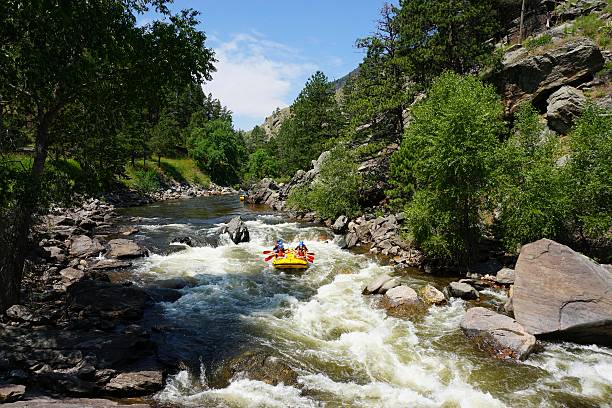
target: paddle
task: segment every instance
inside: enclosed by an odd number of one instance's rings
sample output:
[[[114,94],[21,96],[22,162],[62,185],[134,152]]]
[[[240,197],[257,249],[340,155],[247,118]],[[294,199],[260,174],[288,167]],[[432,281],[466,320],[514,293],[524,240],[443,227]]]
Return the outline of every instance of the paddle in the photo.
[[[271,260],[271,259],[275,257],[274,253],[273,255],[271,255],[265,258],[264,261],[267,262]]]

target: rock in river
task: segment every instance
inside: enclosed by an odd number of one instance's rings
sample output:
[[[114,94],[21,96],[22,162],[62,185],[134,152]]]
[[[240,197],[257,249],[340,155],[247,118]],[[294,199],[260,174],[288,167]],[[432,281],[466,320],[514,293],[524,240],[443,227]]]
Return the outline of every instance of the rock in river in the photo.
[[[121,373],[112,379],[110,381],[106,386],[106,390],[118,396],[127,395],[131,396],[151,394],[163,388],[163,373],[158,370],[153,370],[149,371],[144,371]]]
[[[239,216],[232,219],[224,228],[222,233],[227,233],[235,244],[238,244],[242,242],[249,242],[250,238],[249,231],[242,219]]]
[[[451,282],[448,288],[449,293],[451,296],[460,298],[466,300],[471,300],[479,298],[479,293],[474,287],[467,283],[461,282]]]
[[[0,385],[0,404],[12,402],[16,401],[20,399],[24,396],[25,392],[25,386],[21,385],[8,384],[4,385]]]
[[[497,358],[512,358],[520,360],[524,360],[532,351],[535,345],[536,340],[534,336],[526,332],[524,328],[514,320],[508,316],[502,315],[482,307],[475,307],[468,310],[461,322],[460,326],[466,336],[475,341],[477,345],[480,349],[489,353]]]
[[[419,292],[421,296],[426,302],[430,304],[434,304],[438,305],[446,302],[446,299],[443,293],[430,284],[425,285]]]
[[[400,285],[397,280],[386,274],[382,274],[376,278],[371,282],[363,289],[362,294],[366,295],[375,294],[379,293],[382,294],[393,287]]]
[[[135,258],[139,257],[144,256],[145,252],[136,242],[126,239],[114,239],[108,242],[109,249],[106,255],[109,258],[124,259]]]
[[[542,335],[584,343],[596,343],[608,346],[612,346],[612,274],[601,265],[566,246],[548,239],[542,239],[522,247],[515,269],[516,277],[513,290],[512,303],[516,320],[529,332],[537,336]]]

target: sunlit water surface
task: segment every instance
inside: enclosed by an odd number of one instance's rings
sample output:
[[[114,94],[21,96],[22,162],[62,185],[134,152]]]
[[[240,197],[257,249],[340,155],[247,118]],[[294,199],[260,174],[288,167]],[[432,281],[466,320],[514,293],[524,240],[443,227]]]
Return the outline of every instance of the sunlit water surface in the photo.
[[[544,350],[532,356],[524,363],[497,361],[476,350],[460,331],[459,324],[468,304],[461,300],[453,300],[449,305],[431,308],[423,320],[417,322],[391,317],[378,307],[378,297],[361,295],[362,288],[377,275],[387,272],[400,276],[403,283],[417,289],[429,282],[441,288],[444,281],[414,271],[399,273],[367,256],[340,249],[329,230],[319,226],[289,222],[281,217],[245,206],[234,195],[169,202],[125,210],[124,215],[141,218],[133,222],[141,229],[137,237],[155,253],[139,263],[132,277],[142,284],[155,280],[182,277],[195,280],[195,287],[182,289],[184,296],[174,303],[161,303],[159,323],[169,328],[162,340],[165,358],[198,367],[200,372],[194,375],[193,370],[184,370],[169,378],[165,389],[155,397],[161,405],[185,407],[611,407],[612,393],[612,350],[601,347],[543,343]],[[264,349],[283,358],[298,374],[299,386],[276,385],[236,377],[227,388],[216,389],[209,387],[208,375],[225,360],[248,349]],[[297,274],[276,271],[263,261],[263,254],[278,237],[292,244],[303,239],[316,254],[315,264],[305,272]],[[238,245],[219,235],[222,223],[239,214],[246,220],[251,236],[251,242]],[[167,244],[176,236],[190,236],[196,240],[197,246],[174,252]],[[505,294],[487,290],[484,301],[494,305],[504,303]]]

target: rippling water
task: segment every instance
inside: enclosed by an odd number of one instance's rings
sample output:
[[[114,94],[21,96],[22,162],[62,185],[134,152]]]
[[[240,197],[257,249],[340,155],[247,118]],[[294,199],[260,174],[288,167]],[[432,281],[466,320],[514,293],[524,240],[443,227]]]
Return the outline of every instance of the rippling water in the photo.
[[[160,403],[171,406],[244,407],[592,407],[612,406],[612,351],[606,348],[568,344],[543,343],[543,351],[533,355],[524,363],[496,361],[476,350],[460,331],[459,324],[468,304],[461,300],[453,300],[448,306],[432,307],[423,321],[415,322],[387,316],[377,305],[377,297],[361,295],[362,286],[381,273],[394,273],[391,268],[380,265],[374,258],[340,249],[329,230],[317,226],[288,222],[280,217],[243,206],[235,196],[191,199],[125,210],[126,215],[141,217],[136,223],[141,231],[137,237],[157,253],[138,264],[134,278],[141,283],[159,279],[182,277],[195,281],[195,287],[182,289],[184,296],[175,303],[160,304],[161,324],[170,328],[163,339],[165,358],[186,362],[200,369],[199,376],[185,370],[168,379],[165,389],[155,397]],[[283,358],[298,374],[299,386],[272,385],[240,378],[221,390],[209,387],[207,373],[243,349],[263,348]],[[262,253],[279,237],[292,244],[302,239],[317,255],[314,266],[303,273],[293,274],[276,271],[263,261]],[[218,235],[221,224],[236,215],[242,215],[251,233],[251,242],[237,245]],[[402,282],[416,289],[431,281],[441,287],[442,282],[416,272],[400,274]],[[171,238],[185,235],[195,238],[198,246],[174,252],[167,247]],[[504,293],[487,291],[485,302],[499,304],[505,301]]]

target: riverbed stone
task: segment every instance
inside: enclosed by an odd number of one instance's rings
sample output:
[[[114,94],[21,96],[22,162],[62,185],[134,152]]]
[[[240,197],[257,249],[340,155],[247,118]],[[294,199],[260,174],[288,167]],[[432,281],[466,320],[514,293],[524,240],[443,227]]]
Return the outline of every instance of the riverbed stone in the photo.
[[[297,373],[281,358],[260,350],[249,350],[239,354],[225,362],[214,374],[212,387],[221,388],[228,386],[230,382],[233,378],[247,378],[251,380],[260,381],[274,386],[280,384],[292,386],[297,384]]]
[[[228,234],[233,242],[237,244],[250,241],[250,236],[249,231],[246,225],[240,216],[234,218],[224,227],[223,232]]]
[[[96,238],[92,239],[85,235],[78,235],[71,238],[70,243],[70,255],[76,257],[96,255],[100,252],[104,250],[104,248],[101,244]]]
[[[400,281],[398,277],[394,277],[383,284],[378,291],[379,292],[377,293],[384,294],[389,290],[394,288],[400,285]]]
[[[515,271],[512,269],[508,268],[504,268],[500,270],[497,273],[495,277],[495,281],[499,284],[504,285],[510,285],[514,283],[515,279]]]
[[[479,293],[474,287],[467,283],[463,282],[451,282],[448,287],[449,294],[453,297],[460,298],[466,300],[473,300],[479,298]]]
[[[143,289],[133,286],[127,286],[100,281],[88,280],[83,280],[70,285],[67,290],[68,302],[71,308],[78,311],[83,311],[92,316],[105,318],[116,319],[136,320],[142,317],[147,304],[151,299],[150,295]]]
[[[417,294],[415,290],[405,285],[401,285],[388,290],[385,294],[385,299],[388,303],[389,307],[396,307],[402,305],[406,305],[418,304],[420,301]]]
[[[135,258],[139,257],[144,256],[145,252],[137,243],[131,240],[120,238],[122,239],[114,239],[108,242],[108,251],[106,254],[106,258],[125,259]]]
[[[81,270],[70,267],[64,269],[59,272],[62,277],[63,282],[66,287],[85,278],[85,273]]]
[[[516,277],[513,289],[512,302],[515,318],[529,332],[537,336],[544,336],[590,344],[595,343],[612,347],[612,274],[604,267],[585,256],[564,245],[548,239],[542,239],[522,247],[515,269]]]
[[[438,305],[446,303],[446,299],[443,293],[430,284],[425,285],[419,292],[422,299],[426,302],[430,304]]]
[[[473,340],[480,349],[487,352],[493,356],[502,359],[511,358],[521,360],[526,359],[533,350],[536,343],[535,337],[527,332],[524,327],[508,316],[502,315],[482,307],[475,307],[468,310],[461,322],[460,327],[467,337]]]
[[[345,232],[348,226],[349,220],[347,216],[341,215],[336,219],[331,228],[335,233],[339,234]]]
[[[124,404],[114,401],[105,399],[93,398],[67,398],[55,399],[47,397],[37,397],[3,405],[3,408],[150,408],[150,404],[140,403],[133,403]]]
[[[26,387],[24,385],[6,384],[4,385],[0,385],[0,404],[12,402],[22,399],[25,394]]]
[[[163,388],[163,372],[158,370],[149,370],[147,371],[142,371],[121,373],[109,381],[105,388],[108,391],[113,394],[120,396],[135,396],[151,394]]]
[[[377,293],[384,284],[393,279],[392,277],[386,274],[381,274],[383,275],[378,276],[365,287],[362,292],[364,295],[368,295]]]

